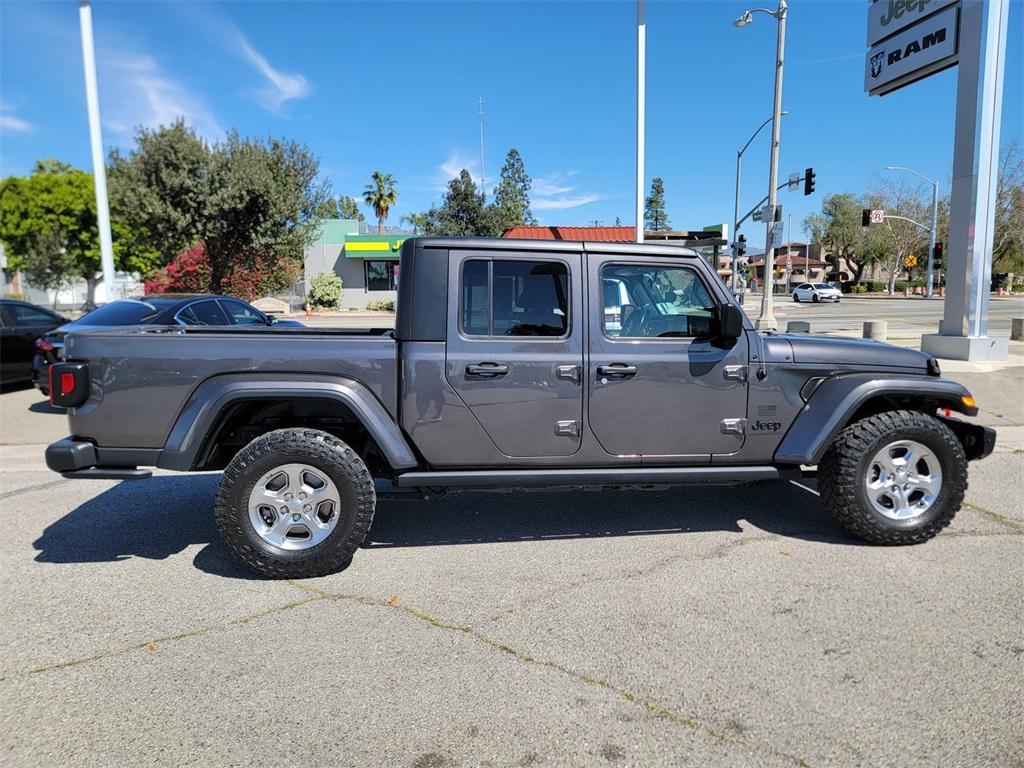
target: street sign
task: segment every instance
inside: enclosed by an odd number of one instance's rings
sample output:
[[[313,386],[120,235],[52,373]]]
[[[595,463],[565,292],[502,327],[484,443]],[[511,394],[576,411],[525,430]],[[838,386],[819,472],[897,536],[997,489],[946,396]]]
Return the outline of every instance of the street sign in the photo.
[[[885,219],[885,210],[871,210],[870,221],[873,224],[877,224],[884,223]]]
[[[865,57],[864,88],[870,95],[884,95],[956,64],[958,60],[958,26],[960,10],[959,5],[953,5],[906,28],[901,32],[878,43],[869,49]],[[887,0],[879,0],[875,5],[880,5]]]
[[[774,223],[771,232],[771,240],[769,248],[774,249],[779,248],[782,244],[784,232],[784,222],[780,221]]]
[[[801,179],[801,175],[799,172],[797,173],[790,174],[788,180],[787,191],[796,191],[799,187]]]
[[[886,38],[891,36],[954,3],[959,0],[877,0],[869,6],[867,41],[869,47]]]
[[[756,222],[760,222],[762,219],[762,210],[759,209],[754,211],[751,215],[752,221]]]

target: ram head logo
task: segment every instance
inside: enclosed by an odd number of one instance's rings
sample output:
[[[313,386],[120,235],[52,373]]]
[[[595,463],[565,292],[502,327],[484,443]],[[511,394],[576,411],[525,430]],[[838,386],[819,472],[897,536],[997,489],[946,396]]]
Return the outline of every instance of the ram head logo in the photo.
[[[871,78],[876,78],[881,74],[884,64],[885,51],[884,49],[871,56],[870,60],[871,72]]]

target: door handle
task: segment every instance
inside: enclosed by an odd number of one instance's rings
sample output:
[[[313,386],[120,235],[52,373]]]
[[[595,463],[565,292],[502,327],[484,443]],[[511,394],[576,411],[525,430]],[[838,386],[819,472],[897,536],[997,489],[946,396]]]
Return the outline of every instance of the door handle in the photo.
[[[481,363],[479,364],[468,364],[465,369],[466,374],[470,376],[493,377],[502,376],[507,374],[509,369],[507,365],[492,363]]]
[[[597,370],[598,376],[621,376],[626,377],[635,375],[637,372],[637,367],[633,365],[617,364],[611,364],[607,365],[598,365]]]

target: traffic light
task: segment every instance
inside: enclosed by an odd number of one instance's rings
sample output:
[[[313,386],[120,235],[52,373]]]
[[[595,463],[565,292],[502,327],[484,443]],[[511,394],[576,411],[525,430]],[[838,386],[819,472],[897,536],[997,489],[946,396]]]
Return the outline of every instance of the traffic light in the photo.
[[[934,249],[933,256],[933,264],[937,266],[942,265],[943,249],[943,242],[936,242]]]
[[[736,248],[736,257],[742,257],[745,255],[746,247],[746,240],[745,235],[740,235],[737,241]]]
[[[813,193],[815,189],[815,173],[812,167],[805,170],[804,181],[804,195],[807,196]]]
[[[862,226],[866,227],[870,226],[871,220],[871,209],[862,209]]]

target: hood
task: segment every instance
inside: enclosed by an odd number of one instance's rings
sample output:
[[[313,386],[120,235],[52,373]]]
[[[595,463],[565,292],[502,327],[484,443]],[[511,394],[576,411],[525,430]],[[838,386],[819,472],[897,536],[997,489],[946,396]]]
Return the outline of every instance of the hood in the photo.
[[[799,364],[820,364],[843,368],[866,369],[883,369],[896,368],[923,373],[937,372],[938,368],[932,357],[917,350],[899,347],[878,341],[798,334],[787,334],[776,337],[787,340],[792,347],[793,362]]]

